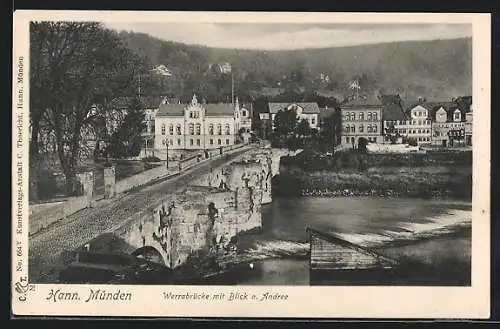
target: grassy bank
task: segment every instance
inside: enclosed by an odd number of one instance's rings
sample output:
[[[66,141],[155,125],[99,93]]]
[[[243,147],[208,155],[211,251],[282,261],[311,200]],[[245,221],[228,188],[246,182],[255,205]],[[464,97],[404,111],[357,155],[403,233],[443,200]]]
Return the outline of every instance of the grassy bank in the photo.
[[[420,197],[450,197],[470,200],[472,192],[472,161],[471,156],[468,152],[458,153],[410,154],[394,154],[386,155],[364,154],[352,152],[343,152],[332,157],[326,157],[309,153],[293,157],[283,158],[280,167],[280,174],[274,178],[273,187],[277,195],[286,196],[324,196],[369,195]]]

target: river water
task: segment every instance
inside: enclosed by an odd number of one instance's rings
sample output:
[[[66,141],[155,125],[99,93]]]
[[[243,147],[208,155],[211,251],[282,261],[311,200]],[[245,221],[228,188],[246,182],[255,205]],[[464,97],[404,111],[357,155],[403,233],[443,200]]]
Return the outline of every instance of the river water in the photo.
[[[235,265],[230,272],[209,279],[205,284],[276,285],[309,285],[308,255],[309,249],[307,227],[336,234],[351,242],[377,249],[380,253],[396,258],[411,258],[420,262],[445,265],[447,260],[470,267],[470,232],[472,212],[470,202],[405,198],[357,197],[329,198],[308,197],[292,199],[275,198],[272,203],[263,207],[263,228],[261,233],[239,237],[239,254],[234,260]]]

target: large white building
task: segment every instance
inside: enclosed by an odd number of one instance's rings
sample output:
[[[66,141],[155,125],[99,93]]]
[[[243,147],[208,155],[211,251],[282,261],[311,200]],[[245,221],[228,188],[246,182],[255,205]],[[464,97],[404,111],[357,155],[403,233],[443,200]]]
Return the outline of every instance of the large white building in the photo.
[[[250,116],[248,109],[241,109],[237,100],[234,104],[213,104],[199,103],[195,94],[189,104],[161,104],[155,116],[155,150],[189,150],[210,149],[234,145],[239,137],[238,134],[240,128],[246,128],[248,124],[242,126],[242,111],[245,111],[246,116]]]
[[[429,144],[431,143],[431,121],[430,113],[431,109],[428,104],[423,103],[411,106],[408,110],[405,117],[389,120],[384,120],[384,130],[388,129],[391,125],[393,128],[395,133],[405,138],[414,140],[418,145]]]

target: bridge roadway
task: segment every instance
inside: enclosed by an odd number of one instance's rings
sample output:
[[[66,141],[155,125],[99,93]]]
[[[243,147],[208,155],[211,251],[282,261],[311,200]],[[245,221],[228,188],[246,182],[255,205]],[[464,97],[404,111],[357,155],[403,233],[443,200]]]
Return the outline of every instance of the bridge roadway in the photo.
[[[233,152],[223,157],[204,162],[176,176],[166,180],[120,196],[114,199],[101,201],[93,208],[86,208],[30,236],[29,241],[29,277],[31,283],[53,283],[57,281],[58,272],[62,265],[61,252],[70,251],[82,246],[87,242],[104,233],[109,232],[136,213],[159,201],[167,193],[172,193],[179,190],[188,185],[190,181],[202,175],[209,173],[211,168],[217,167],[229,162],[250,149],[245,148]]]

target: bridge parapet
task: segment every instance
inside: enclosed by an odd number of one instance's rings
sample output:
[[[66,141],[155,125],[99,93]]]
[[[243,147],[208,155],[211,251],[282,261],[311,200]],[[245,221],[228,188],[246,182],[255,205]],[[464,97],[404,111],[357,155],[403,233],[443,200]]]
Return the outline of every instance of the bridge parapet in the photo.
[[[97,251],[124,252],[149,257],[142,252],[154,250],[157,261],[171,268],[176,268],[186,263],[190,256],[201,251],[210,251],[243,232],[262,227],[261,206],[272,201],[271,190],[272,166],[275,155],[270,149],[258,149],[242,156],[227,165],[213,169],[210,173],[193,181],[191,185],[177,193],[166,195],[161,201],[127,221],[112,233],[115,243],[100,243]]]

